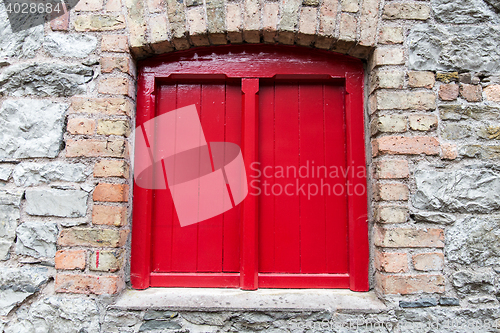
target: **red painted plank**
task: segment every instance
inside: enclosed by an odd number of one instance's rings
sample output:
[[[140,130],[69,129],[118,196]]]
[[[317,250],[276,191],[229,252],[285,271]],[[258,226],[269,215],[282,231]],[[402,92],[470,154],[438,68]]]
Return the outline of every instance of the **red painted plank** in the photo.
[[[226,274],[218,273],[151,273],[150,279],[152,287],[182,287],[215,288],[219,287],[232,288],[238,288],[240,277],[238,273],[224,273]]]
[[[345,138],[345,95],[343,86],[338,85],[324,84],[325,136],[325,164],[327,167],[328,173],[323,182],[328,185],[324,189],[330,193],[325,194],[326,206],[326,273],[348,273],[347,240],[347,226],[348,222],[347,209],[347,184],[345,174],[350,171],[347,167],[346,163]]]
[[[314,84],[300,84],[299,92],[300,132],[299,136],[300,144],[300,164],[299,183],[303,190],[300,195],[301,247],[301,273],[326,273],[326,267],[325,203],[325,198],[319,194],[320,181],[312,174],[317,166],[324,166],[324,146],[323,95],[321,85]]]
[[[240,272],[240,227],[241,209],[243,202],[238,205],[224,214],[223,247],[223,272]],[[242,107],[241,86],[239,82],[232,82],[226,81],[226,110],[225,117],[226,121],[225,132],[225,141],[235,143],[241,147],[242,141],[242,114],[241,116]]]
[[[148,288],[150,284],[149,273],[151,270],[151,225],[152,203],[152,190],[144,189],[134,185],[133,218],[134,222],[132,226],[131,265],[131,270],[130,275],[132,286],[137,289],[143,289]],[[138,78],[138,88],[136,122],[138,127],[154,116],[154,104],[151,96],[154,92],[154,76],[141,73]]]
[[[224,142],[225,112],[225,86],[224,82],[214,83],[203,83],[201,93],[201,123],[207,142]],[[198,223],[198,247],[197,272],[222,272],[223,219],[223,215],[219,215]]]
[[[170,271],[172,268],[172,258],[171,254],[172,248],[172,232],[176,215],[173,200],[169,189],[154,190],[154,205],[152,229],[152,271]],[[158,91],[156,115],[160,115],[176,109],[177,101],[177,89],[176,84],[171,84],[167,85],[162,85],[158,87]],[[157,142],[163,141],[163,137],[169,133],[156,133],[155,137]],[[162,168],[155,168],[160,172],[155,172],[155,177],[164,177]]]
[[[308,288],[312,289],[327,288],[349,288],[349,275],[345,274],[259,274],[259,288]]]
[[[367,203],[366,174],[361,174],[357,173],[348,177],[349,185],[352,185],[353,193],[349,198],[349,203],[348,207],[349,213],[349,270],[352,277],[350,283],[351,290],[360,291],[365,291],[369,290],[368,273],[369,258],[368,239],[368,226]],[[361,67],[358,71],[351,73],[346,73],[346,91],[348,94],[346,101],[346,120],[347,130],[346,134],[347,142],[347,162],[348,166],[366,168],[365,153],[365,145],[363,119],[363,73]]]
[[[260,86],[259,95],[259,155],[258,164],[255,164],[255,169],[259,169],[260,174],[260,178],[249,178],[250,184],[249,195],[258,195],[259,207],[259,213],[258,217],[259,221],[259,272],[275,272],[275,216],[274,197],[268,194],[269,189],[274,185],[274,179],[272,170],[274,169],[274,154],[275,150],[274,139],[274,86],[273,82],[269,82]],[[267,174],[261,174],[264,170]],[[271,173],[267,173],[268,169]]]
[[[240,272],[241,276],[240,285],[242,289],[249,290],[255,290],[258,286],[258,201],[257,197],[249,195],[243,202],[242,217],[241,266]],[[242,150],[247,176],[250,180],[255,173],[251,168],[252,163],[258,160],[258,103],[259,79],[248,79],[244,78],[242,81],[243,104],[242,129]]]
[[[173,223],[173,238],[172,255],[172,272],[196,272],[197,268],[198,242],[198,231],[199,225],[198,223],[182,227],[181,226],[176,214]],[[201,84],[193,84],[179,83],[177,89],[177,108],[184,107],[190,105],[195,104],[200,116]],[[193,207],[193,209],[198,209],[198,207]]]
[[[299,144],[299,89],[297,84],[287,84],[277,80],[276,84],[275,141],[275,172],[277,173],[275,194],[282,190],[283,192],[275,196],[275,224],[276,228],[275,237],[275,272],[300,273],[300,230],[300,199],[297,193],[298,170],[300,157]],[[280,169],[284,174],[280,177]]]

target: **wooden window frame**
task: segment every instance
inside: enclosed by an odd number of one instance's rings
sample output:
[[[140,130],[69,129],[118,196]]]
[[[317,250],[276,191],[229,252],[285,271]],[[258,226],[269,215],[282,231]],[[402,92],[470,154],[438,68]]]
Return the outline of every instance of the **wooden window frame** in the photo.
[[[336,79],[345,81],[346,156],[348,168],[366,167],[364,124],[364,72],[362,62],[358,59],[325,51],[289,46],[255,45],[241,45],[191,49],[139,62],[136,127],[155,117],[155,95],[159,84],[166,79],[199,79],[236,78],[241,79],[242,99],[242,150],[248,177],[252,175],[250,166],[258,157],[258,136],[257,129],[259,79],[269,78],[284,79]],[[368,279],[369,259],[367,195],[348,195],[348,245],[349,267],[347,274],[258,274],[258,200],[256,196],[248,196],[242,203],[240,273],[151,273],[151,237],[153,190],[134,186],[131,258],[131,282],[134,289],[143,289],[153,286],[215,287],[225,286],[251,290],[260,288],[348,288],[354,291],[367,291],[369,287]],[[366,177],[355,173],[348,173],[347,182],[354,187],[358,184],[366,187]],[[252,63],[239,60],[243,57],[251,57]]]

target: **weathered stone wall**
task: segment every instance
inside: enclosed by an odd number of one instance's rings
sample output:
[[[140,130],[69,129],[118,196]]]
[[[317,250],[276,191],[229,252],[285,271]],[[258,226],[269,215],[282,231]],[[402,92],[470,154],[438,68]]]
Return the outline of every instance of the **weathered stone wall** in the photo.
[[[499,0],[432,0],[428,1],[364,0],[237,0],[233,1],[213,0],[81,0],[70,12],[42,25],[12,33],[3,4],[0,9],[0,332],[129,332],[162,330],[203,332],[228,331],[301,331],[316,321],[367,321],[392,323],[395,328],[361,326],[359,332],[425,332],[429,329],[404,329],[402,322],[425,323],[450,319],[500,320],[500,166],[500,40]],[[131,210],[130,131],[134,127],[136,66],[138,59],[197,46],[258,42],[302,45],[351,55],[367,61],[366,116],[371,189],[370,215],[372,268],[372,286],[388,308],[378,311],[345,312],[330,310],[311,312],[248,312],[132,311],[112,309],[113,301],[127,285],[128,248]],[[450,332],[454,330],[440,327],[433,332]]]

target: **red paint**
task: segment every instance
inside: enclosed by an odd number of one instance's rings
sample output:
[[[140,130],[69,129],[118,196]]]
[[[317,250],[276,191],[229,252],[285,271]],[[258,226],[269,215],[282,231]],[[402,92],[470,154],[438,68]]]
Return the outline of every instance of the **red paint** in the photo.
[[[99,266],[99,250],[97,250],[96,253],[96,268],[100,267]]]
[[[347,169],[365,166],[363,103],[363,70],[361,61],[332,53],[296,47],[278,47],[267,45],[243,45],[189,50],[139,62],[137,126],[158,115],[191,104],[197,104],[202,125],[208,142],[233,142],[241,147],[249,181],[259,173],[251,168],[252,162],[260,162],[262,166],[303,166],[314,161],[316,165],[335,165]],[[345,196],[248,196],[241,204],[223,214],[197,224],[181,228],[168,190],[148,190],[134,186],[131,279],[134,288],[141,289],[151,286],[178,287],[238,287],[250,290],[260,288],[348,288],[358,291],[368,290],[368,243],[366,194]],[[324,180],[331,186],[366,186],[366,176],[348,172],[344,177]],[[305,186],[321,185],[320,178],[298,179]],[[284,187],[291,179],[272,177],[268,181]]]

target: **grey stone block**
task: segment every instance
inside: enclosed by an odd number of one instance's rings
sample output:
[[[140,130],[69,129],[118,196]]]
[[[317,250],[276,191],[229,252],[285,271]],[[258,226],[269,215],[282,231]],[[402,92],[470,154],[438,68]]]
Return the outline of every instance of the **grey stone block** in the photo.
[[[17,64],[6,67],[0,75],[0,92],[2,95],[15,96],[21,96],[32,95],[42,97],[66,97],[86,93],[86,83],[90,81],[93,76],[93,72],[91,68],[86,66],[60,63],[32,63],[30,64]]]
[[[5,57],[14,57],[31,58],[35,56],[36,52],[41,46],[44,34],[43,25],[36,26],[31,28],[15,32],[13,32],[7,13],[4,6],[5,2],[0,3],[0,58]]]
[[[436,306],[438,303],[437,299],[433,298],[423,298],[416,301],[400,301],[398,305],[402,308],[419,308]]]
[[[9,251],[14,241],[16,233],[17,224],[20,218],[20,213],[19,208],[12,205],[0,205],[0,260],[7,260],[9,257]]]
[[[45,37],[43,44],[44,49],[53,57],[70,57],[85,58],[97,48],[97,38],[87,34],[72,34],[52,33]]]
[[[426,212],[420,211],[418,212],[412,212],[411,217],[417,222],[431,223],[446,224],[450,224],[455,222],[456,218],[456,217],[450,214],[433,212]]]
[[[100,332],[99,313],[97,305],[94,300],[82,298],[68,298],[57,296],[50,296],[37,301],[31,305],[28,313],[21,318],[18,317],[17,322],[10,322],[6,330],[8,332],[30,333],[41,332],[88,333]]]
[[[486,215],[488,216],[467,217],[456,222],[446,233],[446,248],[445,246],[447,260],[451,262],[468,265],[475,263],[481,266],[496,265],[500,264],[500,215]]]
[[[439,304],[443,306],[459,306],[460,304],[460,302],[458,298],[450,297],[441,297],[439,301]]]
[[[48,216],[71,217],[82,217],[86,215],[88,193],[81,190],[68,190],[46,189],[28,189],[26,192],[26,211],[29,215]]]
[[[0,180],[3,181],[8,181],[13,170],[13,166],[9,165],[4,165],[6,166],[0,166]]]
[[[13,174],[14,183],[18,186],[28,186],[37,185],[43,183],[48,183],[56,181],[79,182],[84,182],[90,172],[84,164],[78,163],[73,164],[61,162],[55,162],[46,164],[26,162],[18,164],[15,168]]]
[[[457,0],[432,0],[431,3],[435,18],[437,22],[447,24],[472,24],[485,23],[498,24],[499,20],[498,16],[490,6],[483,0],[469,0],[465,1]]]
[[[487,72],[500,72],[500,39],[493,37],[500,35],[500,27],[484,25],[482,26],[471,26],[441,25],[421,24],[414,27],[410,32],[408,40],[410,46],[409,53],[409,67],[414,70],[449,71],[457,70],[464,71]]]
[[[419,209],[452,213],[490,213],[500,208],[500,173],[487,169],[476,169],[474,170],[440,171],[428,170],[417,170],[415,174],[416,186],[417,190],[412,199],[413,206]]]
[[[26,255],[37,258],[43,257],[50,258],[54,258],[56,253],[56,245],[58,233],[57,223],[53,222],[44,223],[38,222],[25,222],[17,227],[16,232],[17,237],[16,246],[16,253],[22,255]]]
[[[69,106],[63,103],[57,103],[46,100],[21,99],[19,100],[8,100],[4,101],[0,110],[0,159],[15,158],[46,157],[56,157],[61,149],[63,137],[63,130],[65,113]]]
[[[2,268],[0,271],[0,315],[5,316],[17,305],[24,301],[29,296],[40,290],[41,286],[47,282],[49,277],[47,268],[23,268]]]

